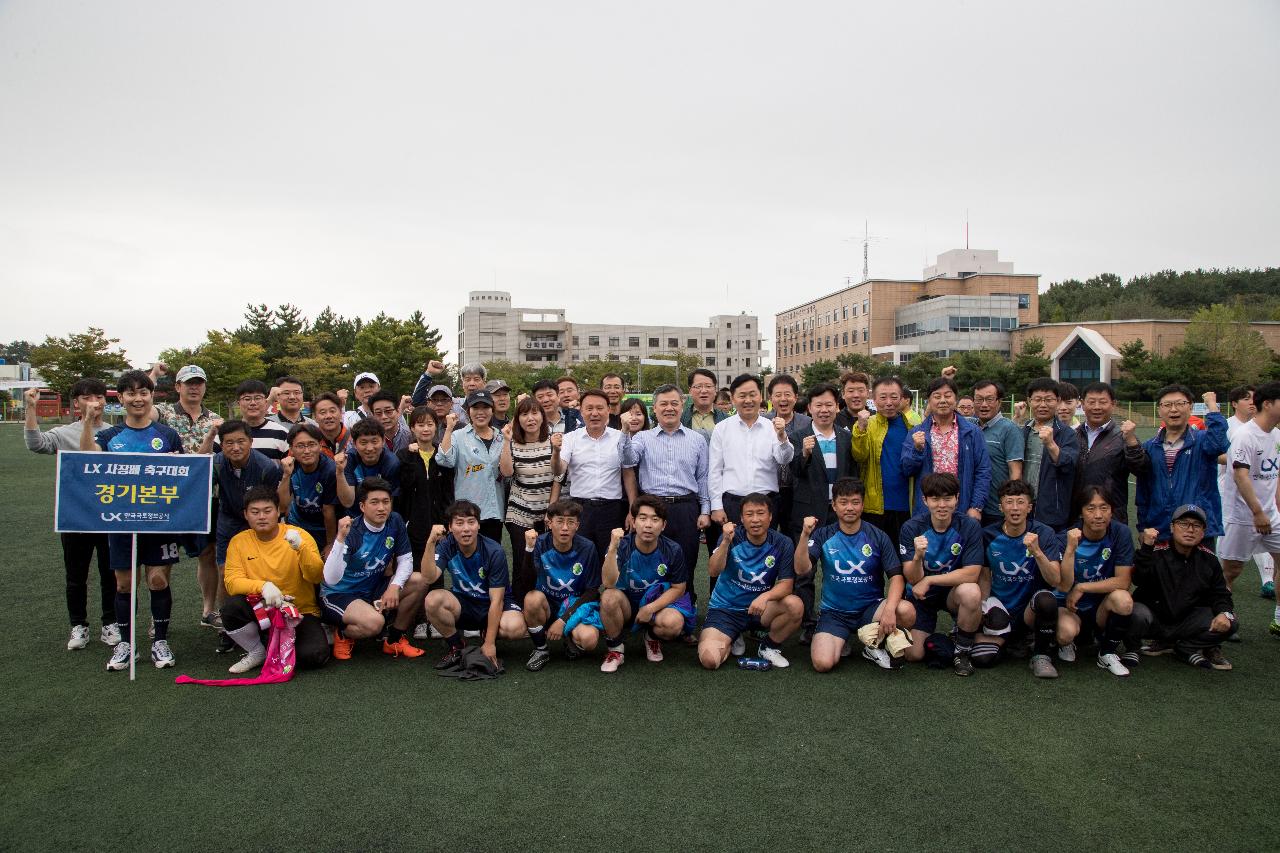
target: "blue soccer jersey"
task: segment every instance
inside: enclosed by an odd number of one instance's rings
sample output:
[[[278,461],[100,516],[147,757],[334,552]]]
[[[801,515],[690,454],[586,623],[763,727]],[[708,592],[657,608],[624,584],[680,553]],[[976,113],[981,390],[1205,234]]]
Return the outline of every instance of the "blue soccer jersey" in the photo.
[[[344,575],[334,584],[324,583],[321,592],[327,596],[336,593],[366,596],[374,592],[382,577],[394,572],[397,558],[412,552],[406,525],[397,513],[392,512],[380,530],[372,531],[362,515],[354,521],[345,539],[346,549]]]
[[[901,563],[895,546],[886,534],[864,520],[855,534],[842,533],[838,523],[825,526],[814,531],[808,542],[809,557],[816,570],[820,566],[823,573],[821,609],[856,614],[877,603],[884,595],[886,577],[902,574]]]
[[[768,530],[764,542],[757,546],[749,541],[744,525],[737,525],[724,569],[717,578],[708,607],[745,613],[754,599],[773,588],[779,582],[794,578],[794,546],[790,539],[775,530]]]
[[[940,533],[935,530],[929,515],[916,516],[903,523],[900,531],[899,554],[902,561],[913,559],[915,554],[914,539],[923,534],[928,541],[924,559],[924,571],[926,575],[945,574],[967,566],[981,566],[983,562],[983,531],[977,521],[967,515],[955,514],[948,528]]]
[[[506,555],[501,545],[483,536],[477,536],[477,549],[469,556],[464,555],[459,548],[454,537],[451,533],[436,547],[436,565],[448,571],[452,580],[451,590],[455,596],[489,606],[491,589],[507,589],[509,585],[509,573]]]
[[[1091,540],[1082,534],[1076,549],[1074,564],[1074,583],[1090,583],[1115,577],[1116,566],[1134,566],[1135,556],[1132,537],[1127,525],[1113,520],[1102,537],[1097,540]],[[1077,605],[1077,610],[1087,610],[1096,607],[1104,596],[1099,593],[1085,593]],[[1064,532],[1058,539],[1058,549],[1064,553],[1068,536]],[[1055,595],[1061,603],[1065,601],[1067,593],[1055,591]]]
[[[345,479],[354,489],[367,478],[380,477],[386,480],[392,485],[392,497],[398,496],[400,491],[399,462],[398,458],[384,448],[377,462],[372,465],[365,464],[354,450],[348,453],[348,461],[344,473]],[[355,516],[360,514],[359,501],[354,501],[347,514]]]
[[[1040,522],[1028,519],[1025,532],[1012,537],[1004,533],[1002,524],[994,524],[984,529],[986,565],[990,570],[991,584],[990,592],[1014,618],[1023,612],[1035,592],[1049,587],[1039,571],[1038,564],[1023,540],[1026,533],[1036,533],[1041,549],[1049,560],[1056,561],[1062,559],[1057,536],[1051,528]]]
[[[650,586],[664,582],[673,585],[686,583],[688,579],[683,553],[676,543],[664,536],[659,536],[657,546],[652,553],[644,554],[635,545],[635,534],[628,534],[620,540],[617,550],[617,561],[619,569],[617,588],[626,593],[633,602],[641,600]]]
[[[95,436],[95,441],[105,452],[146,453],[183,453],[182,439],[173,428],[157,421],[139,429],[129,426],[124,421],[99,431]]]
[[[601,581],[601,560],[593,542],[583,536],[575,535],[568,551],[563,552],[556,550],[551,533],[542,533],[534,545],[533,561],[537,574],[536,589],[542,592],[555,604],[571,597],[577,597],[590,590],[599,588]],[[552,615],[559,613],[557,606],[553,606]]]
[[[321,453],[315,470],[310,473],[303,471],[300,464],[296,464],[290,479],[292,499],[287,518],[289,523],[311,531],[324,531],[323,507],[333,505],[337,502],[336,489],[336,467],[333,460]]]

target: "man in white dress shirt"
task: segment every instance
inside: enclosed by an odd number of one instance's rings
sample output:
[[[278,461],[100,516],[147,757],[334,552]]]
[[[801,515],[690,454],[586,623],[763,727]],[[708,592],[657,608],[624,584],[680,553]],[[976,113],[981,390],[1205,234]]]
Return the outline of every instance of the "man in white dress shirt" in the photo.
[[[612,530],[623,527],[632,501],[637,497],[633,477],[626,485],[625,498],[622,472],[623,444],[621,431],[608,426],[609,414],[609,399],[599,388],[582,391],[579,408],[586,428],[551,436],[554,469],[557,475],[568,474],[570,496],[583,505],[583,512],[578,533],[592,541],[601,555],[608,550]]]

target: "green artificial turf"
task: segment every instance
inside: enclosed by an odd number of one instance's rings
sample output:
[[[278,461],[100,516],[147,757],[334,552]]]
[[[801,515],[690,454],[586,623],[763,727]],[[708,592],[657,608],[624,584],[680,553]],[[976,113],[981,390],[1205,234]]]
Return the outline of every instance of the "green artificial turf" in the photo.
[[[789,670],[702,672],[691,648],[668,646],[664,664],[648,664],[636,643],[614,677],[597,672],[598,657],[567,663],[558,657],[540,674],[524,671],[528,642],[499,646],[509,673],[494,683],[461,683],[434,676],[440,641],[417,661],[387,659],[373,644],[359,644],[354,658],[279,686],[228,689],[173,685],[176,673],[219,678],[231,660],[213,653],[215,635],[201,627],[193,560],[175,566],[172,642],[178,669],[157,672],[142,654],[136,683],[103,669],[110,651],[95,640],[86,651],[65,652],[67,629],[60,550],[52,525],[54,460],[25,452],[18,427],[0,426],[6,639],[0,721],[5,789],[0,848],[10,850],[673,850],[830,850],[1271,849],[1274,805],[1263,784],[1271,767],[1276,708],[1272,679],[1280,641],[1267,637],[1271,604],[1258,598],[1256,574],[1249,566],[1236,592],[1244,642],[1225,649],[1237,666],[1230,674],[1197,670],[1168,658],[1146,659],[1129,680],[1119,680],[1096,668],[1088,651],[1055,682],[1035,681],[1020,660],[962,679],[918,666],[889,674],[853,657],[828,676],[815,675],[802,648],[788,646]],[[89,613],[98,611],[96,586],[90,581]],[[145,592],[140,595],[140,626],[147,624]]]

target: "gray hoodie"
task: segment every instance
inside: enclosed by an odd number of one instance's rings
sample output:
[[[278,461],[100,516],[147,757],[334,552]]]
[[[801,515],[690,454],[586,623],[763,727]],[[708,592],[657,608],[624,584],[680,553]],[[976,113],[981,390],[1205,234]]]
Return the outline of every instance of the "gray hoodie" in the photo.
[[[54,454],[61,450],[79,450],[83,426],[81,420],[69,424],[61,425],[44,432],[37,429],[24,429],[24,436],[27,448],[35,453]]]

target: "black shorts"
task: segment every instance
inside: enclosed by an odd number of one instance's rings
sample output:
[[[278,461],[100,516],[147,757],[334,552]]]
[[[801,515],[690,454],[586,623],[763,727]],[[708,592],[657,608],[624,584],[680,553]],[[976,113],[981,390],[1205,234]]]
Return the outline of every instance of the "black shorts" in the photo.
[[[142,566],[171,566],[180,560],[180,534],[137,534],[138,564]],[[108,541],[110,563],[113,571],[128,571],[132,568],[130,564],[132,556],[132,534],[109,534]]]

